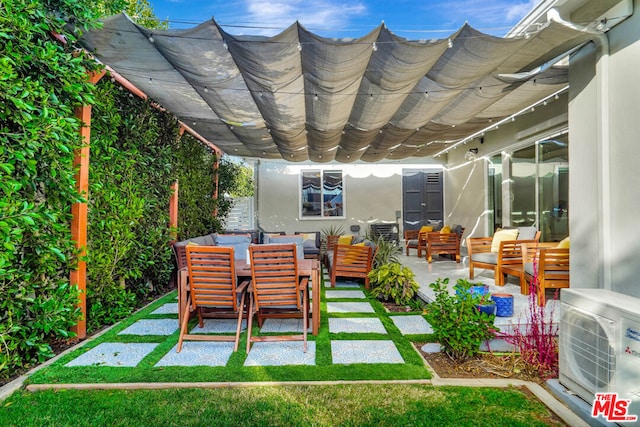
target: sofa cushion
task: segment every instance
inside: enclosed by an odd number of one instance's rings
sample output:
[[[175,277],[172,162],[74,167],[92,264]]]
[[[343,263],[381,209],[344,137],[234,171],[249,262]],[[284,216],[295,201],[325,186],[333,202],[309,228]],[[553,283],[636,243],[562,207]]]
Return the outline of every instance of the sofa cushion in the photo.
[[[263,244],[269,243],[270,239],[270,237],[275,236],[285,235],[287,233],[283,232],[262,232],[261,237],[261,242],[259,243],[265,243]]]
[[[494,234],[491,247],[491,252],[496,253],[499,251],[501,242],[504,241],[516,240],[518,236],[518,229],[503,229],[505,230],[496,231]]]
[[[217,234],[215,237],[215,241],[218,246],[227,247],[234,247],[234,258],[237,260],[246,260],[246,256],[251,239],[251,235],[247,234],[246,235],[234,234]]]
[[[354,236],[352,241],[351,243],[352,245],[357,244],[363,243],[365,241],[365,237],[363,236],[358,235]]]
[[[527,227],[519,227],[518,230],[517,240],[534,240],[537,233],[537,229],[535,227],[529,226],[525,226]]]
[[[269,236],[269,243],[271,244],[296,243],[296,254],[298,259],[304,259],[304,251],[303,236],[299,235],[279,235],[275,236]]]
[[[534,263],[532,262],[526,262],[523,268],[524,272],[532,276],[534,276]]]
[[[462,231],[462,226],[458,224],[456,225],[455,225],[451,228],[451,232],[457,234],[460,239]]]
[[[472,254],[471,259],[472,261],[484,263],[497,265],[498,258],[498,254],[493,252],[487,252],[483,253],[480,253]]]

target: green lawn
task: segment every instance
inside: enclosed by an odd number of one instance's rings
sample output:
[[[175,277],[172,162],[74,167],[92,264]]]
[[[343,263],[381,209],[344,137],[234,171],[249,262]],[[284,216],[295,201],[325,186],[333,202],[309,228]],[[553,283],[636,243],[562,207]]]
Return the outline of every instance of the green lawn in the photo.
[[[550,414],[544,405],[515,388],[504,389],[451,387],[437,387],[422,385],[336,385],[332,386],[296,386],[213,389],[181,389],[118,391],[66,391],[18,392],[5,401],[0,412],[0,426],[203,426],[308,426],[479,426],[530,426],[561,425]]]
[[[225,367],[180,367],[176,366],[156,367],[156,363],[178,342],[178,331],[169,336],[143,336],[117,335],[121,331],[141,318],[168,318],[172,315],[150,315],[154,310],[168,302],[175,302],[176,292],[168,294],[121,323],[103,335],[59,359],[54,363],[32,375],[27,382],[40,384],[57,383],[165,382],[223,382],[351,380],[385,380],[428,379],[432,376],[411,342],[427,342],[430,335],[415,335],[403,336],[392,321],[382,305],[374,298],[368,298],[388,333],[384,335],[378,334],[329,334],[328,319],[323,288],[321,308],[322,312],[320,331],[317,336],[309,335],[309,339],[316,343],[316,366],[270,366],[250,367],[242,366],[247,356],[245,351],[246,333],[242,334],[239,350],[232,355]],[[331,339],[378,339],[393,340],[405,363],[401,364],[368,364],[334,365],[331,359]],[[81,354],[103,342],[152,342],[160,344],[135,367],[86,366],[82,367],[69,367],[63,366]],[[371,314],[351,313],[350,317],[370,317]],[[339,313],[331,316],[339,317],[344,315]]]

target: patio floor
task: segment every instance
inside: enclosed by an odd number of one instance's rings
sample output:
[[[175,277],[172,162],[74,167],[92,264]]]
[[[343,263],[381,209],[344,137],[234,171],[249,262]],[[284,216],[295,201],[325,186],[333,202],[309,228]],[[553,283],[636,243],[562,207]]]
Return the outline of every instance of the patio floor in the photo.
[[[33,383],[59,383],[83,381],[89,383],[96,382],[175,381],[172,369],[205,369],[202,377],[209,381],[253,381],[325,378],[333,380],[352,379],[362,380],[429,379],[431,374],[411,342],[429,342],[433,330],[422,315],[413,313],[389,313],[376,299],[368,297],[357,281],[338,282],[335,288],[325,287],[322,291],[322,314],[319,336],[309,334],[308,353],[302,352],[302,342],[255,342],[247,355],[243,350],[247,338],[241,338],[240,351],[233,353],[233,343],[186,341],[180,354],[176,352],[178,334],[177,301],[174,294],[167,295],[101,335],[91,339],[53,363],[51,368],[30,378]],[[413,256],[401,256],[401,262],[413,269],[420,287],[419,296],[428,302],[435,296],[428,285],[438,278],[448,277],[452,288],[457,278],[468,278],[467,264],[436,258],[432,264]],[[520,294],[518,285],[513,282],[500,289],[494,286],[492,272],[479,269],[475,281],[488,284],[491,292],[506,292],[514,295],[514,315],[510,317],[497,317],[495,323],[503,332],[524,325],[529,298]],[[300,333],[302,326],[301,319],[267,319],[258,333],[263,334]],[[235,320],[219,320],[205,319],[204,329],[193,326],[191,333],[234,333]],[[509,351],[511,347],[499,339],[489,343],[490,350]],[[548,301],[546,312],[553,313],[556,301]],[[274,369],[265,376],[264,371],[251,371],[260,367]],[[350,366],[360,367],[362,373],[354,374]],[[300,366],[300,378],[296,378],[296,366]],[[377,363],[375,370],[363,368]],[[330,283],[325,271],[325,285]],[[280,366],[289,369],[279,372]]]

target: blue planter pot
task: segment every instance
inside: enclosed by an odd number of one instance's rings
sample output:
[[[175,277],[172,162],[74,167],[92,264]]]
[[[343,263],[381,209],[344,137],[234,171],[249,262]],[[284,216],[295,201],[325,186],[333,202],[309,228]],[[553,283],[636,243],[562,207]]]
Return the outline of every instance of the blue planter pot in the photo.
[[[514,306],[514,298],[512,294],[502,293],[497,293],[492,295],[492,299],[496,305],[496,316],[501,317],[508,317],[513,316]]]
[[[489,315],[491,315],[495,314],[496,310],[496,304],[492,302],[490,303],[480,305],[476,305],[476,308],[480,311],[485,313]]]
[[[489,286],[487,285],[474,285],[469,288],[468,293],[472,294],[473,295],[481,295],[479,296],[487,295],[489,292]],[[462,290],[456,289],[456,293],[459,297],[462,293]]]

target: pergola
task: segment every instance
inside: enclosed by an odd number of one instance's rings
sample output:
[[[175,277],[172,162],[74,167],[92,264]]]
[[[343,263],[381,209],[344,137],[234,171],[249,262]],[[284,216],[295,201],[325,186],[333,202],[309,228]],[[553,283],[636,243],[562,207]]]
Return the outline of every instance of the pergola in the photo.
[[[552,20],[544,24],[535,24],[517,36],[505,38],[485,34],[466,25],[446,38],[427,40],[407,40],[396,35],[382,24],[366,35],[355,39],[334,39],[319,37],[296,22],[274,37],[230,35],[212,19],[188,30],[152,30],[137,25],[124,13],[103,19],[103,28],[84,33],[80,41],[121,85],[142,97],[149,97],[180,120],[182,128],[218,152],[238,156],[285,160],[295,162],[375,162],[427,157],[444,152],[457,143],[478,135],[483,130],[566,88],[568,84],[568,68],[559,61],[573,50],[592,39],[595,35]],[[87,144],[75,157],[78,168],[77,187],[81,193],[87,193],[89,160],[90,110],[89,105],[77,112],[85,126],[81,131]],[[87,204],[80,203],[73,207],[72,233],[79,251],[86,249]],[[81,307],[85,316],[86,265],[81,261],[70,279],[81,289]],[[86,337],[86,323],[82,319],[76,330],[80,339]],[[172,221],[177,222],[177,200],[174,196],[171,213]],[[96,75],[91,80],[97,82],[103,75]]]

